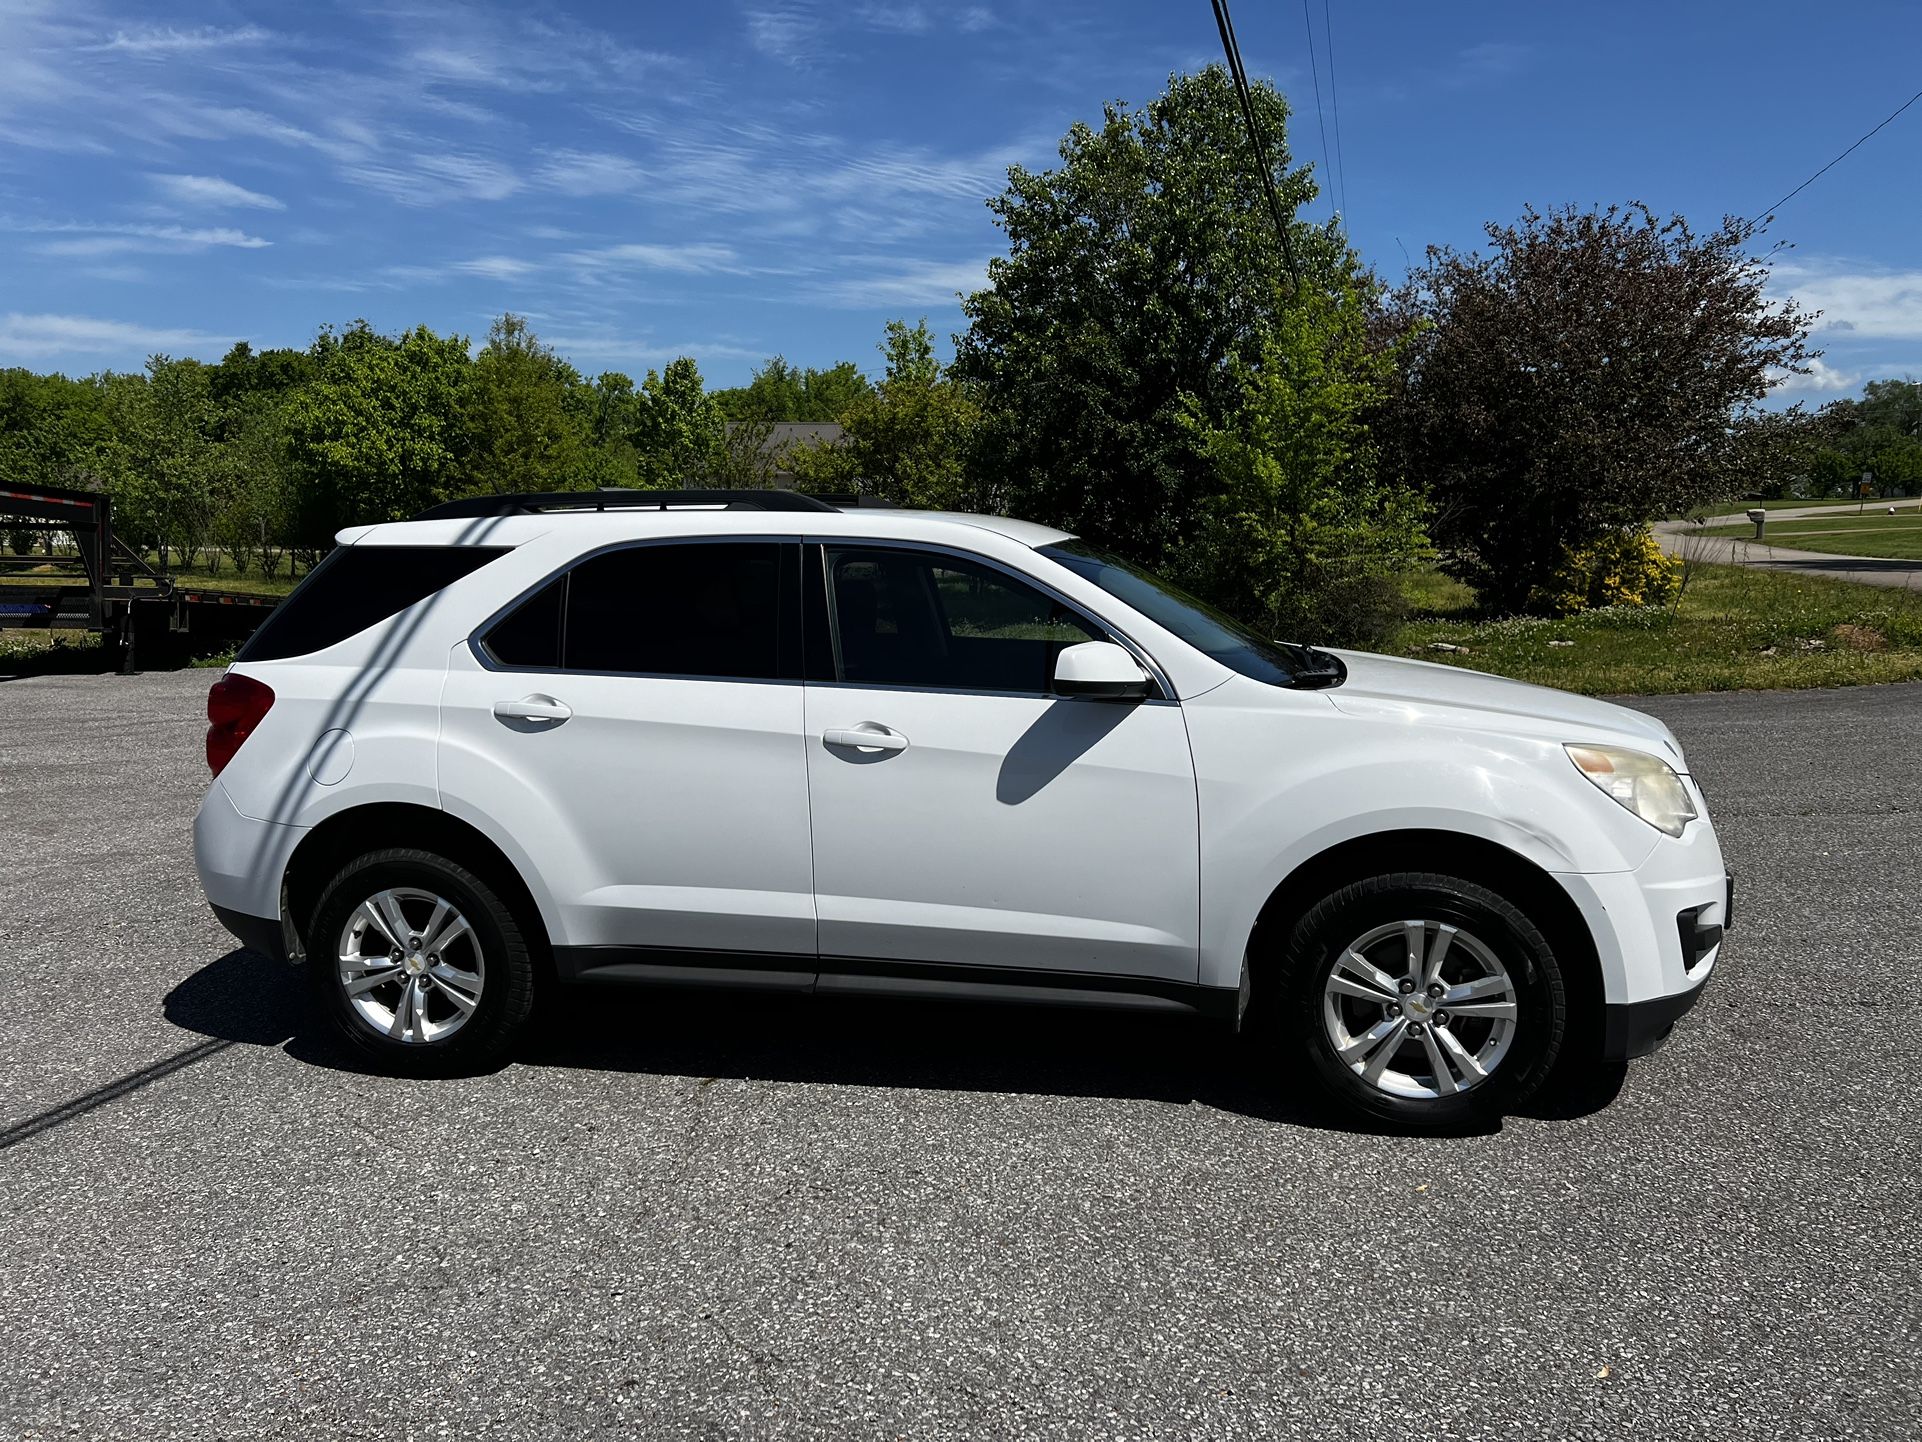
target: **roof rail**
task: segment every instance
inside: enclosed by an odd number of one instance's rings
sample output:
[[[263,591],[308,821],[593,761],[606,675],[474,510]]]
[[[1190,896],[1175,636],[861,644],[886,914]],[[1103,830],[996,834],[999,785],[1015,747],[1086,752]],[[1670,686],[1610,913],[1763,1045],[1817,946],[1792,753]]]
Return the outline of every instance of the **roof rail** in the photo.
[[[588,490],[472,496],[444,502],[419,513],[414,520],[475,519],[571,510],[664,510],[677,507],[796,512],[834,512],[837,508],[813,497],[793,491],[741,489],[645,490],[626,488],[601,488]]]

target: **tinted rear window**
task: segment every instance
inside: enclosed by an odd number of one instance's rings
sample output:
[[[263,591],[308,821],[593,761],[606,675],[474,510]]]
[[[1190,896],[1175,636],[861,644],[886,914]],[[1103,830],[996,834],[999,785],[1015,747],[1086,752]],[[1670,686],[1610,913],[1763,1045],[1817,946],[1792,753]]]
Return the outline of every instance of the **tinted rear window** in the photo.
[[[310,654],[333,645],[392,616],[506,553],[507,547],[406,547],[356,545],[336,547],[274,610],[237,655],[239,661],[271,661]]]

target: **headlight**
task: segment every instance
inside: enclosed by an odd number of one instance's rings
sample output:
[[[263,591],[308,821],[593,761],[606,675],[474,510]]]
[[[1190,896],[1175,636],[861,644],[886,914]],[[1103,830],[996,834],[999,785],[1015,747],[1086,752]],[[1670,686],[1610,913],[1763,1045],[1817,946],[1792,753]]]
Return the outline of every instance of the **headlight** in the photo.
[[[1630,812],[1672,837],[1681,837],[1688,822],[1699,814],[1675,769],[1656,756],[1629,749],[1571,744],[1564,747],[1571,759],[1586,778]]]

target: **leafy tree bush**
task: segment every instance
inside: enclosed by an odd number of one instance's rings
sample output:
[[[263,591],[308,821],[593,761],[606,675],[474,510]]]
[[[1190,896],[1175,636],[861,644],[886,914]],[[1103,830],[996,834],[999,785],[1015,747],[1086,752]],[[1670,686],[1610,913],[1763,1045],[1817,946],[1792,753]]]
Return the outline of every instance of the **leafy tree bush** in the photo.
[[[463,406],[468,475],[475,487],[495,493],[560,490],[581,484],[582,463],[588,442],[589,407],[578,403],[583,384],[578,372],[533,334],[524,318],[510,313],[495,319],[466,379]]]
[[[1679,594],[1685,569],[1682,559],[1665,554],[1647,528],[1622,528],[1578,549],[1564,549],[1560,563],[1530,598],[1528,610],[1541,615],[1566,616],[1585,609],[1618,606],[1652,607],[1669,605]]]
[[[1744,490],[1761,403],[1780,374],[1806,368],[1806,316],[1766,295],[1767,267],[1748,254],[1750,231],[1733,219],[1705,237],[1637,205],[1598,211],[1526,211],[1517,225],[1489,225],[1487,254],[1432,248],[1397,299],[1396,314],[1408,337],[1394,436],[1403,464],[1434,502],[1434,533],[1449,566],[1498,610],[1517,610],[1549,591],[1565,556],[1624,529]]]
[[[967,468],[981,414],[968,389],[949,374],[935,356],[926,319],[911,327],[901,320],[889,321],[880,347],[885,359],[883,378],[837,416],[846,433],[842,444],[797,448],[787,454],[787,465],[805,488],[832,491],[860,490],[908,505],[937,509],[992,509],[991,495],[977,487]]]
[[[1404,613],[1399,577],[1428,554],[1420,498],[1383,472],[1366,420],[1383,399],[1394,358],[1369,344],[1363,296],[1353,288],[1333,297],[1312,297],[1281,311],[1255,365],[1236,365],[1240,402],[1224,421],[1211,421],[1198,403],[1189,412],[1189,426],[1213,467],[1214,491],[1204,502],[1198,532],[1178,558],[1177,569],[1190,587],[1270,634],[1333,643],[1378,642]]]
[[[1110,104],[1099,128],[1077,123],[1060,144],[1060,167],[1037,172],[1016,166],[989,208],[1008,238],[1009,254],[989,261],[988,286],[962,302],[970,327],[958,338],[954,375],[970,386],[982,416],[975,462],[977,489],[1014,513],[1071,530],[1153,567],[1165,565],[1194,534],[1216,480],[1200,436],[1241,407],[1243,384],[1235,367],[1254,365],[1278,314],[1291,304],[1292,287],[1276,287],[1284,262],[1233,85],[1220,66],[1171,78],[1167,91],[1138,110]],[[1291,222],[1302,296],[1337,293],[1349,283],[1354,262],[1339,234]],[[1271,86],[1257,84],[1252,97],[1271,146],[1272,180],[1290,214],[1316,193],[1306,171],[1291,168],[1285,141],[1288,104]]]

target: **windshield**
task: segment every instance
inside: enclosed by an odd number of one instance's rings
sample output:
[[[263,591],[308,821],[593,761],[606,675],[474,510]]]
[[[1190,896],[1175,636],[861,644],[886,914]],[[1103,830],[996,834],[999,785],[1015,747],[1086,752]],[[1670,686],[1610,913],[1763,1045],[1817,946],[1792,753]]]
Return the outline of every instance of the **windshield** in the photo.
[[[1136,565],[1078,540],[1041,547],[1039,551],[1107,592],[1215,660],[1251,678],[1277,686],[1323,686],[1340,682],[1345,673],[1338,659],[1308,647],[1266,639],[1227,614],[1191,596]]]

